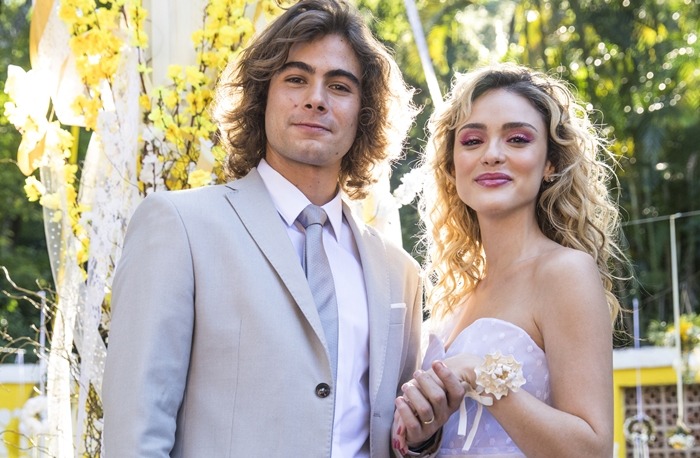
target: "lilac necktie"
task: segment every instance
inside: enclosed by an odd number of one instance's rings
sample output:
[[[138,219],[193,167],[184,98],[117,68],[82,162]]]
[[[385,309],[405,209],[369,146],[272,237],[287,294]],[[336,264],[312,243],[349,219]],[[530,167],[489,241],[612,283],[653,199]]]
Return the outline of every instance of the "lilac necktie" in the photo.
[[[330,356],[331,367],[334,383],[337,379],[338,337],[338,313],[334,282],[328,259],[323,246],[323,227],[327,220],[327,215],[321,207],[310,204],[300,213],[297,219],[305,229],[305,235],[304,254],[302,262],[311,291],[315,301],[324,332]]]

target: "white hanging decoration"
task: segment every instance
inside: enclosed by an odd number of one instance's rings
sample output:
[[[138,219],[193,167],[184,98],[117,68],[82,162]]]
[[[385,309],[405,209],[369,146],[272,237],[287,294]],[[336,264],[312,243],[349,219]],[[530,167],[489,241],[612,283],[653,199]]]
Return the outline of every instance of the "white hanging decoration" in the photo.
[[[20,415],[20,424],[19,428],[21,433],[29,437],[35,437],[39,435],[45,435],[49,433],[49,427],[47,417],[47,410],[48,402],[46,396],[36,396],[27,400],[22,408]]]

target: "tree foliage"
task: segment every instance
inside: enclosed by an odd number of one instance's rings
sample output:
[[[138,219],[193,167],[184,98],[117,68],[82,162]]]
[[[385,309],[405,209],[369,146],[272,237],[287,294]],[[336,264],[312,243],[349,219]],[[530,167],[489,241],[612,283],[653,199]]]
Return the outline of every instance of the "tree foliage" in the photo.
[[[35,203],[29,202],[23,188],[25,178],[14,162],[21,137],[0,111],[0,195],[0,266],[6,266],[17,284],[30,290],[38,290],[37,281],[45,287],[50,287],[51,275],[44,233],[42,208]],[[0,84],[0,107],[9,100],[3,89],[7,75],[7,66],[11,64],[29,70],[29,23],[31,2],[12,0],[0,0]],[[37,335],[30,326],[39,324],[39,313],[30,303],[0,294],[0,329],[15,338]],[[16,293],[4,277],[0,274],[0,289]]]
[[[700,0],[502,0],[454,1],[417,2],[434,66],[444,92],[448,90],[451,75],[496,60],[514,61],[560,77],[569,82],[592,111],[592,115],[610,140],[610,149],[618,155],[616,188],[625,221],[630,222],[697,210],[700,203],[697,167],[700,139],[700,46],[697,40]],[[624,231],[636,281],[623,283],[619,292],[629,309],[632,297],[640,299],[643,306],[643,324],[652,318],[669,319],[671,298],[670,259],[668,220],[626,225]],[[396,50],[396,58],[410,83],[422,90],[416,99],[426,107],[413,133],[406,161],[399,168],[398,175],[413,161],[424,140],[422,127],[432,109],[421,67],[401,0],[377,2],[362,0],[360,6],[374,8],[376,18],[372,26],[381,39]],[[695,240],[700,224],[700,216],[678,220],[679,256],[682,307],[689,313],[697,308],[699,247]],[[405,232],[404,243],[410,249],[415,240]],[[415,231],[415,224],[404,224],[404,231]],[[413,213],[404,216],[405,220],[415,220]]]
[[[669,319],[671,297],[669,224],[666,219],[637,224],[641,220],[696,210],[700,201],[696,188],[699,177],[695,171],[700,143],[700,120],[697,115],[700,104],[700,48],[697,39],[700,2],[685,0],[647,0],[632,2],[628,0],[544,1],[520,1],[515,10],[512,28],[515,32],[508,56],[545,71],[558,73],[572,84],[589,105],[611,142],[609,147],[621,158],[617,171],[623,218],[633,224],[625,226],[625,234],[637,282],[629,283],[622,295],[629,305],[632,297],[642,300],[644,323],[652,317]],[[695,239],[700,217],[678,220],[680,278],[683,305],[689,313],[697,307],[698,278],[697,267],[698,248]]]

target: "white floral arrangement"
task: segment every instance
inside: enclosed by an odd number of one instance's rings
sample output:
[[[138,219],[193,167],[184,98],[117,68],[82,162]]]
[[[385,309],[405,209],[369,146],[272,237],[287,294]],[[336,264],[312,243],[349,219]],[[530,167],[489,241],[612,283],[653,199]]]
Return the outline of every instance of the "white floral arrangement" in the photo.
[[[626,419],[623,426],[624,435],[627,440],[633,443],[638,440],[644,443],[652,443],[656,441],[656,428],[651,418],[644,414],[631,416]]]
[[[695,443],[695,438],[692,432],[684,422],[678,420],[677,427],[667,432],[667,440],[669,445],[676,450],[688,450],[694,447]]]
[[[675,449],[680,450],[687,450],[693,447],[695,443],[695,439],[692,435],[678,434],[674,434],[668,438],[669,445]]]
[[[27,436],[32,437],[43,434],[49,434],[49,427],[47,417],[47,408],[48,404],[46,396],[41,395],[30,398],[26,401],[21,411],[19,428],[21,433]]]
[[[483,387],[485,393],[494,395],[498,401],[503,396],[507,395],[509,391],[517,392],[526,382],[522,374],[522,363],[517,362],[512,354],[504,357],[499,349],[498,351],[485,355],[485,362],[475,368],[477,386]]]
[[[401,184],[393,191],[392,196],[394,197],[397,207],[399,207],[410,204],[422,190],[426,177],[425,171],[418,167],[412,169],[400,177]]]

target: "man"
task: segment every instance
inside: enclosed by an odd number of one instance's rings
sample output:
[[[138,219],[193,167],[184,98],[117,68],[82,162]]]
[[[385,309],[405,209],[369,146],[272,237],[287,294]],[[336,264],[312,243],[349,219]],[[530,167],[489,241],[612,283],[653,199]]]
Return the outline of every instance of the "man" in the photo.
[[[421,287],[416,263],[401,249],[387,244],[377,232],[356,220],[340,197],[340,189],[353,198],[363,197],[372,181],[372,170],[398,152],[415,112],[396,64],[368,30],[355,10],[340,1],[305,0],[290,8],[249,45],[237,63],[226,70],[218,89],[215,115],[229,156],[227,170],[235,180],[225,185],[180,192],[152,193],[138,208],[131,222],[113,285],[113,314],[103,389],[105,457],[114,458],[145,457],[388,457],[395,397],[417,366],[421,317]],[[320,237],[315,245],[310,234]]]

